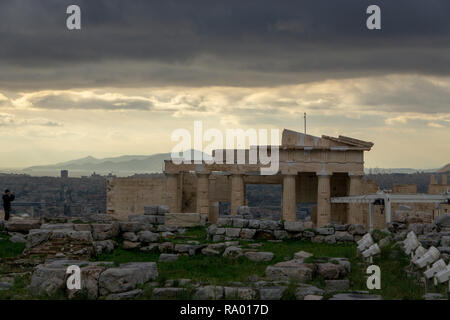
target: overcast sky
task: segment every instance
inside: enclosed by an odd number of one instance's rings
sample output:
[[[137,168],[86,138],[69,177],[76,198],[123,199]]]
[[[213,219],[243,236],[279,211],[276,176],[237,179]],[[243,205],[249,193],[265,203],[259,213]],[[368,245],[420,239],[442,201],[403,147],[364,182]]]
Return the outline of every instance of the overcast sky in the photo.
[[[404,0],[388,1],[342,0],[288,1],[284,0],[208,1],[182,0],[151,1],[135,0],[0,0],[0,131],[3,137],[0,152],[0,167],[20,167],[64,161],[91,155],[96,157],[169,152],[176,143],[170,140],[171,132],[178,128],[193,129],[193,120],[203,120],[205,128],[255,128],[303,130],[303,112],[308,112],[308,133],[316,135],[345,135],[374,142],[374,149],[366,154],[366,167],[439,168],[450,161],[450,0]],[[82,31],[69,31],[66,27],[66,7],[72,4],[80,5],[82,15]],[[381,7],[382,30],[367,30],[365,9],[373,3]]]

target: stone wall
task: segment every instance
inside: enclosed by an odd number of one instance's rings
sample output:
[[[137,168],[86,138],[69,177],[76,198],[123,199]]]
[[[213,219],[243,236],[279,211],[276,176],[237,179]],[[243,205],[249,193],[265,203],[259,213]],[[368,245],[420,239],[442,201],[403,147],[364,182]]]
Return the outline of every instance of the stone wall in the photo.
[[[323,242],[330,243],[358,241],[367,231],[363,225],[335,224],[320,228],[315,228],[311,221],[297,221],[293,222],[285,221],[246,219],[242,216],[233,216],[235,217],[219,218],[217,223],[208,227],[208,238],[215,242],[225,241],[237,239],[250,240],[282,240],[286,239],[309,240],[316,242]]]

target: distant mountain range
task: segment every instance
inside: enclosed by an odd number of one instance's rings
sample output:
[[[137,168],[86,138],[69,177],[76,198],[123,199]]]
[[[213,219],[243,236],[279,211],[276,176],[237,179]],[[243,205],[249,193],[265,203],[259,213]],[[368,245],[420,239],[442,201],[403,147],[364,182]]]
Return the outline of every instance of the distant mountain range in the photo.
[[[100,159],[90,156],[83,158],[49,165],[31,166],[22,170],[26,173],[66,170],[78,172],[94,172],[102,174],[107,173],[120,174],[125,172],[128,173],[159,173],[163,172],[164,160],[168,160],[172,157],[170,153],[159,153],[161,154],[147,155],[127,155],[116,157],[106,158]],[[190,150],[191,159],[193,159],[194,155],[202,152],[198,151]],[[204,154],[206,158],[208,156]],[[190,159],[188,155],[187,159]]]

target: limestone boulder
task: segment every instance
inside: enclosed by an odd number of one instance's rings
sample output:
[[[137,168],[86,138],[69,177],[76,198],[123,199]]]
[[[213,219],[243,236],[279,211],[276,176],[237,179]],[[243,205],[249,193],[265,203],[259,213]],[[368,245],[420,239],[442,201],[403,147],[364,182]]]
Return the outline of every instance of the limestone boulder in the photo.
[[[336,231],[335,234],[335,238],[337,242],[353,242],[354,238],[353,235],[346,231]]]
[[[231,246],[226,248],[223,254],[223,257],[227,258],[236,259],[242,256],[243,256],[243,252],[241,248],[233,246]]]
[[[100,294],[104,296],[113,293],[117,293],[124,292],[136,289],[136,286],[154,280],[158,277],[158,272],[156,263],[152,262],[134,262],[130,263],[122,264],[118,267],[114,268],[110,268],[101,273],[99,280],[99,286]]]
[[[293,232],[301,232],[305,230],[305,228],[303,222],[299,221],[285,221],[284,224],[284,228],[286,231]]]
[[[248,258],[249,260],[258,262],[263,261],[271,261],[274,257],[274,253],[270,252],[266,252],[250,251],[251,252],[246,252],[245,251],[244,256]]]
[[[133,242],[137,242],[138,240],[138,239],[137,235],[133,232],[126,232],[122,234],[122,238],[125,240]]]
[[[211,285],[207,286],[201,287],[197,289],[194,295],[194,299],[197,300],[215,300],[222,299],[224,296],[224,288],[221,286],[216,286]]]
[[[365,226],[361,224],[351,224],[348,229],[348,232],[353,235],[363,235],[367,233]]]
[[[122,242],[122,248],[125,250],[131,250],[139,248],[141,245],[141,243],[139,242],[134,242],[126,240]]]
[[[280,300],[282,297],[287,288],[286,286],[272,286],[268,287],[263,287],[258,290],[259,294],[259,299],[262,300]]]
[[[113,294],[111,294],[106,297],[106,300],[121,300],[132,299],[137,297],[141,295],[143,291],[142,289],[137,289],[126,292],[119,293]]]
[[[92,235],[93,239],[98,241],[110,239],[119,235],[119,224],[117,223],[111,223],[107,224],[91,224],[92,231]]]
[[[301,261],[297,259],[287,261],[283,262],[280,262],[272,266],[267,267],[265,272],[268,279],[275,280],[289,280],[308,281],[312,279],[313,272],[312,269],[307,266]]]
[[[27,219],[22,220],[16,219],[18,220],[14,220],[6,222],[4,228],[9,232],[17,232],[27,234],[30,230],[35,229],[39,229],[41,225],[40,221],[38,220]]]
[[[304,300],[305,297],[309,295],[322,295],[326,292],[325,291],[321,289],[311,285],[310,285],[303,284],[296,288],[295,292],[295,296],[297,300]]]
[[[227,299],[249,300],[253,300],[256,299],[256,292],[254,289],[246,287],[224,287],[224,298]]]
[[[146,243],[158,242],[159,239],[159,235],[160,234],[149,231],[142,231],[138,233],[138,237],[139,241]]]
[[[52,232],[49,230],[34,229],[29,231],[31,232],[28,234],[26,246],[28,248],[32,248],[46,241],[49,239]]]
[[[116,245],[114,241],[110,240],[101,240],[103,241],[98,241],[94,242],[94,246],[95,252],[97,255],[104,253],[110,253],[115,250]]]

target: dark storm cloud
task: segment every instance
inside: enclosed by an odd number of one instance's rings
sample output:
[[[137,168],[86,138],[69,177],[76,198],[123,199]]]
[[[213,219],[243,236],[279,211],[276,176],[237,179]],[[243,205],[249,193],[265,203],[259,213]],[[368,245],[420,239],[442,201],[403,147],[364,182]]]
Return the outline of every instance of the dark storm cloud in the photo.
[[[450,75],[450,20],[448,16],[450,5],[449,0],[399,0],[393,1],[343,0],[291,1],[259,0],[255,1],[215,0],[200,1],[190,0],[145,1],[141,0],[3,0],[0,5],[0,86],[11,88],[57,88],[99,86],[196,85],[274,85],[343,77],[392,73],[417,73],[443,75]],[[66,9],[69,4],[78,4],[82,11],[82,31],[68,31],[65,26]],[[382,31],[370,31],[365,28],[366,8],[373,3],[382,8]]]

